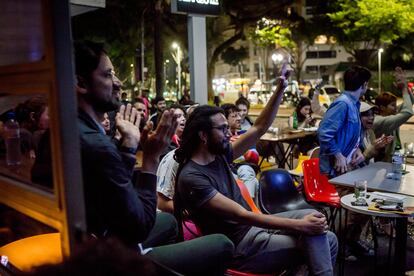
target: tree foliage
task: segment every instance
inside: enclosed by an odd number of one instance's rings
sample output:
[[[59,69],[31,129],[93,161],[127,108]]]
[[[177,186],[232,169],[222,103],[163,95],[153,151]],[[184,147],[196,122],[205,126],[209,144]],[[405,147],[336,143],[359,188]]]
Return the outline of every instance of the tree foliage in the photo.
[[[248,52],[246,48],[242,47],[241,47],[237,49],[233,47],[229,47],[221,54],[221,58],[222,58],[224,62],[232,66],[237,66],[240,74],[240,77],[244,77],[242,68],[243,64],[243,60],[247,59],[248,57]]]
[[[224,62],[232,66],[236,66],[239,64],[248,57],[248,52],[246,48],[242,47],[236,49],[233,47],[229,47],[223,52],[221,56]]]
[[[334,28],[339,43],[342,44],[349,53],[354,56],[357,61],[365,66],[372,58],[372,56],[381,45],[393,43],[399,39],[405,37],[414,32],[414,21],[411,19],[414,11],[414,0],[342,0],[338,1],[330,0],[333,11],[327,14]]]
[[[269,46],[274,46],[274,48],[278,48],[291,49],[296,47],[296,43],[292,39],[292,33],[289,27],[283,26],[282,21],[278,20],[271,20],[266,18],[262,18],[262,19],[258,21],[256,26],[250,33],[250,39],[258,46],[265,48]]]

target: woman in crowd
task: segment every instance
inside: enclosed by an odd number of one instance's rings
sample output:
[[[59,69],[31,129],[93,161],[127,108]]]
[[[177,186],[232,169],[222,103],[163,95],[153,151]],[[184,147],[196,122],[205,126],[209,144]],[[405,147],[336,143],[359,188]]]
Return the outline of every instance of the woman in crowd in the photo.
[[[378,155],[379,151],[392,142],[393,138],[393,135],[386,136],[383,134],[376,140],[375,134],[372,128],[373,128],[376,106],[369,105],[365,102],[361,102],[360,111],[360,115],[363,133],[362,138],[361,149],[365,158],[365,162],[368,163],[373,160],[374,157]]]
[[[315,127],[316,123],[316,119],[312,118],[311,101],[306,97],[301,98],[295,110],[297,118],[298,128],[300,129],[312,127]],[[315,136],[308,136],[303,138],[299,144],[299,152],[306,155],[308,151],[318,146],[317,139]],[[293,114],[289,119],[290,126],[293,126]]]
[[[298,124],[298,128],[303,128],[314,127],[316,124],[316,120],[312,118],[311,113],[312,115],[311,105],[311,101],[306,97],[302,98],[301,98],[295,110],[297,117]],[[292,127],[293,118],[293,114],[290,118],[291,125]]]
[[[38,144],[45,131],[49,128],[49,116],[47,103],[47,99],[43,96],[34,96],[29,99],[23,103],[17,106],[15,110],[17,120],[19,124],[21,133],[22,148],[23,152],[30,152],[30,157],[35,158],[36,156],[35,151],[36,151]]]
[[[399,66],[395,70],[395,82],[398,88],[402,89],[402,94],[403,102],[401,106],[397,108],[397,98],[392,94],[388,92],[381,93],[375,100],[375,103],[379,109],[379,115],[375,116],[373,127],[376,137],[380,137],[382,134],[391,135],[394,137],[393,141],[386,146],[385,149],[380,152],[376,160],[380,160],[390,162],[393,154],[395,150],[401,150],[401,144],[399,127],[408,121],[408,119],[414,115],[412,106],[414,102],[414,97],[412,93],[410,93],[407,87],[407,83],[405,73]]]

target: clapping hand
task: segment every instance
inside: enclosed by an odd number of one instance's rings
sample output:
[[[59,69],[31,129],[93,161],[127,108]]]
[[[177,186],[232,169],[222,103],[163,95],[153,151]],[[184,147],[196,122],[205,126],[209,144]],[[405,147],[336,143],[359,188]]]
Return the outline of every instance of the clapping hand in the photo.
[[[393,136],[392,135],[386,136],[383,133],[382,136],[375,140],[374,143],[374,148],[377,150],[384,148],[387,145],[392,142],[393,138]]]
[[[160,155],[164,152],[165,149],[169,144],[178,124],[177,120],[177,116],[174,114],[174,110],[169,110],[164,112],[158,125],[156,129],[157,130],[153,130],[153,124],[150,120],[142,131],[141,139],[141,143],[143,150],[143,171],[155,172],[157,168]]]
[[[139,126],[141,118],[138,114],[136,109],[129,104],[126,105],[128,106],[122,105],[119,111],[116,115],[115,119],[117,131],[121,137],[122,141],[122,146],[133,148],[137,148],[140,140],[140,135]]]

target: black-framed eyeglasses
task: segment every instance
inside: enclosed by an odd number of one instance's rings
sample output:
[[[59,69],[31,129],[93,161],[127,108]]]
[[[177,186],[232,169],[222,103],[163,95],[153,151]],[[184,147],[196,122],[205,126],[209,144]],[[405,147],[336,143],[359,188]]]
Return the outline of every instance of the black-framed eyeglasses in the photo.
[[[230,128],[229,125],[224,125],[220,126],[213,126],[210,128],[215,129],[221,130],[223,134],[228,134],[226,133],[230,132]]]

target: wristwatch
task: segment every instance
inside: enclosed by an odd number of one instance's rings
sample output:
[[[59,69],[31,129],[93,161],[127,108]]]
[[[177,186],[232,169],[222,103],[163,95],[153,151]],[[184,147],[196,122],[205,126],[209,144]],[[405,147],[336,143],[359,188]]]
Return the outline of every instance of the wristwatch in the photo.
[[[136,154],[138,150],[138,148],[129,147],[123,146],[122,145],[119,149],[120,151],[124,153],[128,153],[131,154],[136,155]]]

